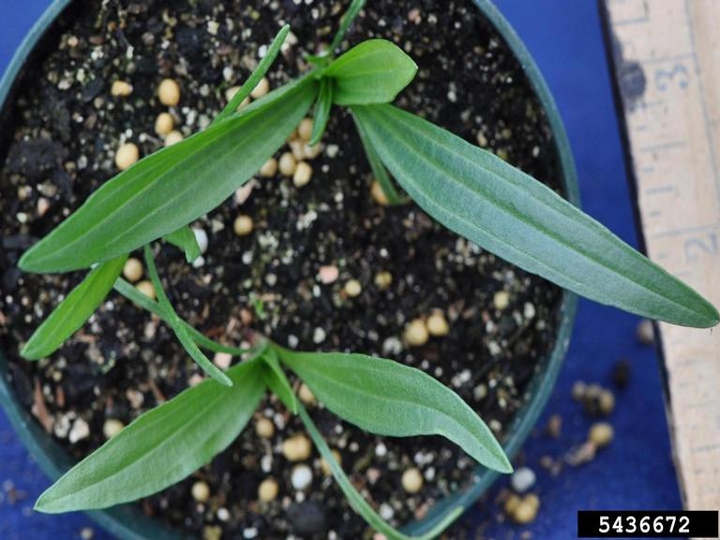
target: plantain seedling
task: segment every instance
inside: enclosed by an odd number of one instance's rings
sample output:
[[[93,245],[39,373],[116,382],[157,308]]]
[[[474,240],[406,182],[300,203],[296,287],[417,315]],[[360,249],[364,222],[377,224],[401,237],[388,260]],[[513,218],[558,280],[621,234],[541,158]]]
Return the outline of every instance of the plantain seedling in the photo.
[[[365,2],[354,0],[327,53],[307,58],[313,66],[309,72],[238,111],[239,106],[270,68],[290,30],[283,27],[253,74],[207,129],[141,160],[102,186],[73,214],[22,256],[19,265],[25,272],[48,273],[91,269],[85,279],[38,328],[20,352],[29,361],[47,357],[83,325],[112,289],[167,323],[187,352],[211,378],[146,413],[64,475],[37,500],[36,510],[52,513],[103,508],[148,496],[186,477],[224,449],[240,434],[267,391],[273,392],[290,412],[298,415],[353,508],[388,539],[408,538],[385,522],[353,487],[290,386],[285,370],[293,371],[329,410],[363,430],[389,436],[441,435],[455,443],[482,465],[504,473],[512,471],[510,463],[490,430],[459,396],[423,372],[388,360],[359,354],[298,352],[279,346],[268,337],[259,337],[250,350],[224,346],[206,337],[180,318],[166,295],[153,258],[152,243],[163,240],[182,248],[190,262],[201,253],[188,225],[220,204],[250,179],[283,144],[314,104],[313,142],[320,141],[333,107],[347,107],[353,116],[371,167],[390,202],[404,201],[391,178],[428,214],[447,228],[520,267],[586,297],[647,317],[685,326],[711,327],[719,323],[718,311],[700,295],[631,248],[602,226],[539,182],[494,156],[445,130],[389,104],[414,78],[418,68],[410,57],[388,40],[370,39],[336,57],[345,34]],[[119,277],[128,254],[142,247],[158,300],[152,300]],[[226,372],[215,366],[202,350],[228,353],[244,359]],[[459,506],[424,537],[435,537],[462,512]]]

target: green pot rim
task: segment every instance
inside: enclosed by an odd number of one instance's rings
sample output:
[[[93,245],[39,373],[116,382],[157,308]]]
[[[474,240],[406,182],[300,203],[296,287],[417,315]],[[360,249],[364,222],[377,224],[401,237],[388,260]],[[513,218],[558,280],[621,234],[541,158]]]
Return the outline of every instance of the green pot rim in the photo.
[[[503,38],[524,70],[546,114],[552,133],[561,174],[561,183],[565,196],[579,207],[580,199],[576,171],[569,142],[557,107],[546,83],[533,59],[517,34],[490,0],[472,0]],[[568,347],[576,312],[577,296],[564,290],[557,337],[553,350],[542,362],[526,391],[531,397],[518,412],[507,432],[504,448],[508,455],[515,456],[537,421],[551,394]],[[42,469],[51,479],[56,480],[76,462],[39,425],[26,409],[18,401],[8,379],[8,362],[0,350],[0,403],[19,437]],[[123,505],[111,509],[86,512],[89,516],[109,533],[126,540],[163,540],[183,537],[181,533],[145,515],[135,505]],[[14,84],[37,45],[60,14],[74,0],[54,0],[29,32],[13,57],[0,82],[0,112],[11,97]],[[403,530],[408,534],[419,535],[428,531],[452,510],[461,505],[465,510],[475,503],[500,474],[478,467],[472,485],[437,502],[423,519],[409,523]]]

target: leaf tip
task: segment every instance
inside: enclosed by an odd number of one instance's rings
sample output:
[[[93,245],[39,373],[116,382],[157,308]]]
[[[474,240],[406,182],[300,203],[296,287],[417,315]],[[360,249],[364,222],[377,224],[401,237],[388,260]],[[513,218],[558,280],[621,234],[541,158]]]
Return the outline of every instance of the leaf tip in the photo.
[[[28,361],[34,361],[38,360],[42,357],[38,352],[36,347],[32,343],[32,339],[21,348],[20,352],[20,356],[24,359]]]

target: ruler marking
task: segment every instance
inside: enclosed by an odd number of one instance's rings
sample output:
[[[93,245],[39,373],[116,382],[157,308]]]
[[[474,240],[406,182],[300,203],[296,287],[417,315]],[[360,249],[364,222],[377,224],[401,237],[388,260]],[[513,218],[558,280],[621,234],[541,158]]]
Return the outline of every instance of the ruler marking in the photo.
[[[677,190],[675,185],[667,185],[663,186],[658,186],[644,190],[647,195],[655,195],[667,193],[673,193]]]
[[[631,18],[612,22],[616,26],[625,26],[641,24],[647,23],[649,19],[647,15],[639,17]]]
[[[671,56],[653,56],[642,58],[637,59],[636,61],[644,65],[675,62],[691,59],[695,58],[695,53],[691,51],[689,52]]]
[[[705,89],[700,62],[697,53],[697,46],[695,38],[695,25],[689,5],[689,0],[685,0],[685,11],[690,31],[690,40],[691,46],[694,52],[693,54],[697,79],[700,92],[700,98],[705,127],[706,136],[710,147],[710,157],[712,164],[713,174],[718,201],[720,204],[720,181],[716,151],[715,138],[710,125],[711,121],[709,113],[709,108],[707,104]]]
[[[713,225],[708,225],[663,231],[648,236],[649,239],[653,240],[675,236],[693,234],[701,232],[711,232],[716,230],[720,230],[720,224],[711,224]]]
[[[677,141],[672,141],[647,145],[640,148],[639,151],[643,153],[651,153],[656,152],[660,150],[667,150],[685,147],[688,141],[682,140],[675,140]]]

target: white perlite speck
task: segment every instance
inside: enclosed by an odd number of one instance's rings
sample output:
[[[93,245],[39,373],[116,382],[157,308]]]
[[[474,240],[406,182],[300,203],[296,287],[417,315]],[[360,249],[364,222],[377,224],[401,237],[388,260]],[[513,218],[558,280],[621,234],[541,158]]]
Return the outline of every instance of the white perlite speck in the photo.
[[[529,467],[521,467],[514,472],[511,478],[511,487],[518,493],[524,493],[533,487],[536,481],[536,475]]]
[[[71,444],[75,444],[77,442],[86,438],[90,435],[90,431],[89,426],[87,422],[81,418],[78,418],[73,424],[71,429],[68,435],[68,438]]]
[[[205,253],[207,251],[209,242],[208,236],[205,230],[200,228],[192,228],[192,232],[194,233],[196,240],[200,249],[201,253]]]
[[[304,490],[310,486],[312,482],[313,477],[311,469],[307,465],[301,464],[294,467],[291,473],[291,482],[294,488],[298,490]]]

